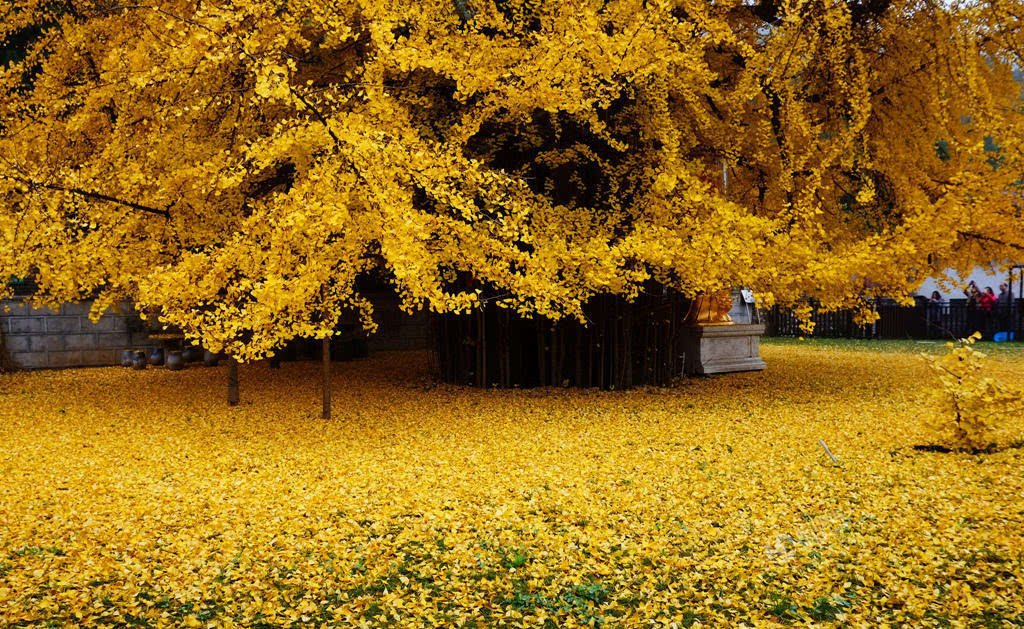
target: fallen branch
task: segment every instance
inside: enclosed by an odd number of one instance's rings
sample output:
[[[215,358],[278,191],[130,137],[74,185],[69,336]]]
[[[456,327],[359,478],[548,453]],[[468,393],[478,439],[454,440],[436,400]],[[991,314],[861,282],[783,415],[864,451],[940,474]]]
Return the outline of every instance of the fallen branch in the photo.
[[[819,439],[818,441],[832,461],[835,467],[839,467],[840,465],[838,461],[834,455],[833,455],[828,447],[822,439]]]

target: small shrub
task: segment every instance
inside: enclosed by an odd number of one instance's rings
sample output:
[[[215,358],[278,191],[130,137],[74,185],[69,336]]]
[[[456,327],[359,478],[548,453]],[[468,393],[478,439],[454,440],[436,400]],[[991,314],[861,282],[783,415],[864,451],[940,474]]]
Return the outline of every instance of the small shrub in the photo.
[[[940,386],[936,391],[941,407],[936,426],[950,446],[958,449],[977,450],[992,446],[1000,429],[1012,418],[1024,411],[1021,392],[1007,387],[1001,383],[983,374],[985,354],[974,349],[973,345],[981,336],[976,333],[965,339],[948,343],[949,352],[937,358],[926,356],[931,368],[936,372]]]

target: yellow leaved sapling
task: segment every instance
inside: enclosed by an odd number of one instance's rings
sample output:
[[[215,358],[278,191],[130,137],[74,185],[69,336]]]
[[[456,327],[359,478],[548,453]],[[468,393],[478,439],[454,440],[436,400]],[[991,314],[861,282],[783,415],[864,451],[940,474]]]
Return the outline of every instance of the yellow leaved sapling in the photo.
[[[934,391],[939,403],[939,412],[935,421],[935,428],[949,445],[957,449],[980,450],[997,445],[1002,432],[1010,420],[1020,417],[1024,412],[1024,391],[1013,389],[984,373],[986,354],[975,349],[973,344],[982,337],[977,332],[967,338],[948,343],[950,351],[937,357],[924,355],[937,377],[940,386]]]

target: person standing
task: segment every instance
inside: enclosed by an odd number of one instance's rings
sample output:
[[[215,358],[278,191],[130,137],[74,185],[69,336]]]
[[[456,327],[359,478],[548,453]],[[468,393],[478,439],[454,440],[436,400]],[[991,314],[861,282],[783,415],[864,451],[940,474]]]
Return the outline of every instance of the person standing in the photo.
[[[1008,332],[1012,330],[1012,294],[1009,289],[1008,285],[1004,282],[999,285],[1000,292],[996,299],[996,308],[1000,331],[1006,331]]]
[[[942,329],[941,321],[943,307],[946,303],[939,291],[934,290],[926,305],[926,333],[932,333],[933,331]]]
[[[985,313],[991,313],[995,304],[996,304],[997,299],[991,286],[987,286],[983,292],[979,294],[978,305],[980,310]]]
[[[978,303],[978,308],[980,315],[979,331],[981,331],[984,338],[988,339],[992,337],[990,329],[992,326],[994,307],[997,299],[991,286],[987,286],[984,291],[979,294]]]
[[[1008,289],[1008,285],[1005,283],[1001,283],[999,286],[1000,292],[997,298],[997,305],[1002,306],[1008,306],[1012,300],[1012,296]]]
[[[979,331],[981,326],[980,322],[979,303],[981,294],[974,280],[971,280],[964,292],[966,299],[966,319],[967,329],[964,336],[967,336]]]

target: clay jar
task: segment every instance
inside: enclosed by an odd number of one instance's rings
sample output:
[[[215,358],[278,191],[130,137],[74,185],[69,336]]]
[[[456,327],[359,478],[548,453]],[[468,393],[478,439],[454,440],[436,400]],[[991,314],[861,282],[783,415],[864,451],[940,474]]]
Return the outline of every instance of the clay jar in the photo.
[[[121,354],[120,362],[121,366],[126,367],[131,367],[135,356],[136,351],[130,350],[124,350]]]
[[[144,370],[148,363],[145,353],[141,351],[136,351],[133,356],[131,365],[133,369],[138,370]]]
[[[151,352],[149,356],[149,362],[151,365],[158,366],[162,365],[164,362],[164,350],[161,348],[154,348]]]
[[[203,360],[203,355],[204,353],[202,349],[196,346],[191,346],[182,351],[182,357],[186,363],[191,363]]]
[[[204,365],[210,367],[217,366],[219,359],[218,355],[213,353],[208,350],[205,350],[203,359]]]
[[[165,366],[168,370],[175,371],[181,370],[185,368],[185,361],[183,356],[183,352],[177,351],[170,351],[167,356],[165,362]]]

